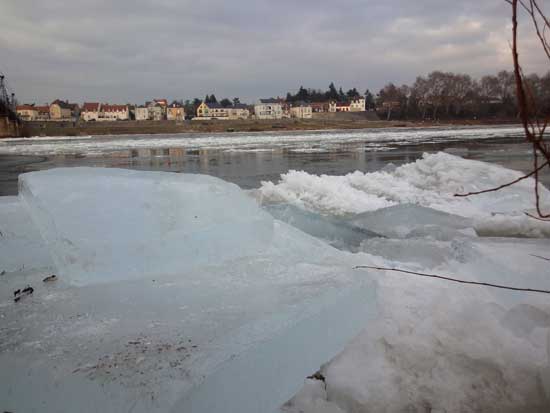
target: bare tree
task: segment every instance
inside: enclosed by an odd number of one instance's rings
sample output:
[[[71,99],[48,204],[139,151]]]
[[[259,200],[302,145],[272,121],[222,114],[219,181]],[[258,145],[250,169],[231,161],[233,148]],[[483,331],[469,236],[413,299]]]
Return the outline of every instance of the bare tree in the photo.
[[[532,176],[535,180],[534,190],[536,211],[538,216],[528,215],[534,218],[545,220],[550,219],[550,212],[543,212],[541,205],[539,189],[540,189],[539,174],[542,169],[550,167],[550,146],[545,136],[546,129],[550,120],[550,116],[539,111],[539,101],[535,90],[538,79],[525,77],[519,58],[518,33],[518,15],[521,9],[525,12],[533,25],[544,54],[550,62],[550,43],[547,37],[547,32],[550,28],[550,22],[544,13],[537,0],[503,0],[511,5],[512,19],[512,42],[511,46],[512,52],[517,103],[519,115],[523,128],[526,141],[532,146],[533,156],[533,167],[531,172],[511,182],[492,188],[481,191],[464,194],[455,194],[455,196],[468,196],[495,191],[513,185],[522,180]]]

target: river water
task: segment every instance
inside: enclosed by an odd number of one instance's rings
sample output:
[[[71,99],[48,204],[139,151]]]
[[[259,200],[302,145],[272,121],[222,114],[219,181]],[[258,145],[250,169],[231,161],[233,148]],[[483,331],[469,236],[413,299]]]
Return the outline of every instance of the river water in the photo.
[[[44,138],[10,139],[0,141],[0,195],[17,195],[17,177],[21,173],[58,167],[92,166],[209,174],[237,184],[245,189],[260,187],[261,181],[277,181],[281,174],[293,169],[315,174],[342,175],[357,170],[365,172],[379,170],[390,164],[398,165],[415,161],[425,152],[445,151],[469,159],[482,160],[525,172],[532,170],[531,150],[523,139],[522,130],[516,126],[485,127],[403,128],[374,129],[347,131],[332,131],[256,133],[191,134],[115,136],[100,136],[73,138]],[[542,184],[550,186],[550,173],[546,170],[541,177]]]

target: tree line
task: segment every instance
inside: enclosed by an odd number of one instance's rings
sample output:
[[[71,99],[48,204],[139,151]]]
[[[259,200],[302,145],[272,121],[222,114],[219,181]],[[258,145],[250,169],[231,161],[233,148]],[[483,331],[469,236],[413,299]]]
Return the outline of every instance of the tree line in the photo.
[[[387,119],[420,119],[513,118],[517,117],[518,111],[516,96],[515,76],[513,72],[502,71],[495,75],[487,75],[475,80],[467,74],[458,74],[450,72],[434,71],[425,77],[419,76],[412,85],[405,85],[397,86],[393,83],[389,83],[380,90],[376,97],[376,107],[380,116]],[[526,77],[526,82],[540,116],[544,117],[550,115],[550,71],[542,76],[532,74]]]

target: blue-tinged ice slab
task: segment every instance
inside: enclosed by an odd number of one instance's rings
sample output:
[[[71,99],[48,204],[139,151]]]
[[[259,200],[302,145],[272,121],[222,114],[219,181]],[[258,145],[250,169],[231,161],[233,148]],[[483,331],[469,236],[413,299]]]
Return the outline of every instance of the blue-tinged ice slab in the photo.
[[[41,271],[0,279],[0,392],[1,408],[8,411],[151,412],[273,412],[297,392],[305,378],[336,353],[376,315],[375,283],[369,274],[352,270],[354,265],[365,263],[365,258],[338,250],[270,216],[236,186],[207,176],[84,168],[55,170],[21,175],[20,196],[58,266],[59,281],[43,284]],[[30,282],[35,293],[14,304],[12,291]]]
[[[28,212],[18,197],[12,196],[0,197],[0,272],[5,271],[6,273],[40,268],[51,268],[53,263],[48,250],[39,232],[34,224]]]
[[[60,274],[75,283],[84,284],[132,279],[157,274],[180,274],[182,270],[210,263],[220,263],[231,258],[254,255],[267,247],[273,235],[273,220],[264,212],[235,185],[208,176],[98,168],[62,168],[24,174],[20,178],[20,196],[49,247]]]

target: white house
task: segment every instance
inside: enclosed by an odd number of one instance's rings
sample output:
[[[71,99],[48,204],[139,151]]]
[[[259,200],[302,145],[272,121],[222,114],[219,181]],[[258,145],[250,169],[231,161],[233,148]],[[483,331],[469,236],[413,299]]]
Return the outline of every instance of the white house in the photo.
[[[129,113],[129,105],[116,105],[102,104],[101,107],[100,117],[98,120],[106,121],[127,120],[130,118]]]
[[[247,105],[243,104],[236,104],[227,108],[228,116],[228,118],[233,120],[244,119],[248,119],[250,116],[250,112]]]
[[[85,102],[83,105],[82,110],[80,114],[80,117],[85,121],[95,121],[99,120],[100,114],[101,104],[99,103],[95,103]]]
[[[259,103],[255,104],[254,109],[255,115],[257,119],[283,119],[283,109],[281,100],[277,99],[269,98],[271,99],[260,99]]]
[[[292,118],[309,119],[313,118],[312,117],[312,109],[311,105],[305,103],[301,103],[290,108],[290,114]]]
[[[364,97],[360,96],[356,98],[353,98],[350,102],[349,111],[352,112],[365,111],[366,109],[366,101]]]
[[[143,106],[139,106],[135,108],[135,119],[136,121],[140,121],[149,120],[149,111],[147,107]]]

